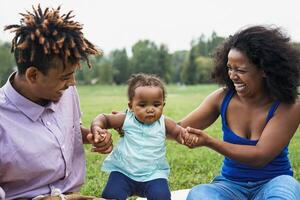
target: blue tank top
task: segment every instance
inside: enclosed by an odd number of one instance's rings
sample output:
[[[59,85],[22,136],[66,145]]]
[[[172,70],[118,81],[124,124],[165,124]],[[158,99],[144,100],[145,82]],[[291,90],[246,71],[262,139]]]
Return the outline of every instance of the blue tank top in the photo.
[[[240,181],[257,181],[270,179],[280,175],[289,175],[293,176],[293,172],[288,158],[288,147],[286,146],[281,153],[265,166],[261,168],[255,168],[245,164],[238,162],[227,157],[224,158],[221,174],[226,178],[231,180]],[[234,91],[228,91],[225,96],[222,103],[221,108],[222,127],[223,133],[223,140],[230,143],[242,145],[251,145],[255,146],[259,140],[250,140],[239,136],[232,131],[228,126],[226,119],[226,111],[229,103],[231,99],[234,94]],[[280,103],[279,101],[275,101],[272,105],[270,109],[266,121],[266,125],[273,115]]]

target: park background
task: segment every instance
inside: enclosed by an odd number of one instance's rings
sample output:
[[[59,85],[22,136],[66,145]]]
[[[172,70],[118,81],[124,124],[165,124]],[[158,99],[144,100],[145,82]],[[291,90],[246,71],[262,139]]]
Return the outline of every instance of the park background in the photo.
[[[106,1],[102,0],[76,1],[67,0],[63,1],[35,0],[11,0],[2,2],[0,9],[0,87],[6,82],[8,76],[16,69],[13,56],[10,52],[10,40],[14,37],[11,33],[2,31],[5,25],[18,23],[20,18],[19,14],[31,9],[31,5],[41,4],[42,8],[48,6],[57,7],[61,4],[63,12],[74,9],[75,19],[85,25],[83,31],[88,39],[104,50],[104,55],[90,58],[94,68],[90,69],[83,62],[81,70],[76,71],[76,76],[83,114],[83,122],[85,126],[89,126],[91,120],[99,113],[109,113],[113,110],[125,110],[127,105],[126,88],[126,81],[131,74],[141,72],[158,74],[167,85],[167,100],[164,114],[177,121],[181,119],[188,113],[197,107],[205,97],[219,86],[214,84],[210,77],[213,66],[212,54],[215,48],[231,34],[243,27],[260,24],[282,27],[285,32],[290,35],[294,46],[300,50],[300,27],[299,2],[295,0],[277,1],[261,0],[244,1],[230,0],[226,1],[210,0],[166,0],[158,1],[132,0],[124,1],[116,0]],[[167,141],[167,157],[171,167],[170,186],[172,190],[188,188],[200,183],[207,183],[219,173],[223,157],[213,151],[206,148],[189,149],[172,141]],[[82,189],[83,193],[91,195],[99,195],[102,190],[107,179],[108,175],[100,171],[101,164],[106,155],[97,154],[90,152],[90,146],[86,144],[87,164],[87,172],[86,183]],[[295,173],[295,177],[300,181],[300,159],[299,155],[300,147],[299,128],[290,144],[290,157]],[[205,131],[217,138],[222,138],[220,119],[216,123]],[[115,145],[119,137],[117,133],[113,132]]]

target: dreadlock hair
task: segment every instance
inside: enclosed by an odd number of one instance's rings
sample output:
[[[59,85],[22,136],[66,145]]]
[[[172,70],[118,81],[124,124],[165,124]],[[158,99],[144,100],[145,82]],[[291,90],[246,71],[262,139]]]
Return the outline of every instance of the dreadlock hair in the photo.
[[[83,36],[82,29],[82,25],[72,20],[75,15],[71,15],[73,11],[70,11],[66,14],[60,15],[60,5],[57,9],[53,9],[46,8],[43,12],[39,4],[37,8],[33,7],[33,12],[26,11],[26,14],[20,13],[23,18],[21,18],[20,25],[16,24],[5,26],[4,30],[10,30],[16,34],[12,41],[11,51],[14,54],[19,73],[24,74],[27,68],[31,66],[35,67],[43,73],[46,74],[51,65],[53,58],[57,57],[63,61],[64,69],[67,62],[80,65],[80,60],[85,60],[91,69],[91,65],[88,58],[88,55],[101,55],[102,51],[97,49],[96,47]]]
[[[237,49],[246,55],[251,63],[255,65],[258,69],[262,69],[265,74],[264,83],[266,91],[272,98],[280,100],[281,102],[292,103],[297,99],[298,92],[297,88],[299,84],[300,67],[300,55],[296,48],[293,47],[289,37],[284,34],[280,28],[264,26],[252,26],[241,30],[228,38],[221,46],[217,48],[214,54],[215,68],[212,76],[219,84],[224,85],[228,88],[235,91],[235,88],[228,75],[227,63],[228,61],[228,54],[231,49]]]
[[[139,87],[149,86],[150,87],[160,87],[163,93],[163,100],[165,100],[166,96],[166,91],[162,81],[161,80],[157,75],[151,74],[137,73],[139,74],[132,74],[128,81],[127,80],[128,86],[128,90],[127,95],[130,102],[133,98],[135,94],[135,89]]]

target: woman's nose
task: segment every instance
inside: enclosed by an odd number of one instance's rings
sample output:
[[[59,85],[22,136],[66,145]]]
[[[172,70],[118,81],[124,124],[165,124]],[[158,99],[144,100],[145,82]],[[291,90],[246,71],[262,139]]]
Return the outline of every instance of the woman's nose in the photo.
[[[229,78],[233,80],[238,78],[237,72],[235,70],[231,70],[229,73]]]

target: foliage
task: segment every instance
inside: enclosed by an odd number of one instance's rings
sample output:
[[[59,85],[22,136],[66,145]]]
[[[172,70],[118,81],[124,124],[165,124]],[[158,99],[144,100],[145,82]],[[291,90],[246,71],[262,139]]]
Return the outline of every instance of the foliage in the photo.
[[[212,59],[208,57],[198,56],[195,61],[196,63],[197,68],[196,71],[196,77],[197,83],[208,83],[212,82],[211,75],[213,68],[213,61]]]
[[[188,55],[188,51],[177,51],[172,54],[171,53],[170,70],[171,82],[174,83],[180,83],[181,81],[181,71],[183,70],[184,64],[187,59]]]
[[[188,61],[184,63],[184,65],[181,76],[182,79],[181,79],[183,83],[190,85],[192,84],[196,84],[197,82],[197,76],[196,71],[197,73],[196,56],[196,48],[194,47],[193,46],[189,53],[188,60]]]
[[[210,37],[211,38],[205,39],[205,37],[203,34],[199,37],[198,41],[193,41],[192,46],[196,48],[196,54],[199,55],[209,57],[217,46],[223,42],[225,38],[218,36],[216,32],[212,32],[212,33]]]
[[[216,47],[226,38],[218,36],[216,32],[214,32],[207,38],[202,34],[198,39],[191,41],[191,47],[189,51],[185,50],[177,51],[170,53],[167,46],[163,44],[158,45],[149,40],[138,40],[132,47],[132,55],[130,58],[127,54],[126,49],[117,50],[117,49],[102,57],[91,57],[90,60],[92,62],[93,68],[89,69],[83,61],[81,70],[77,70],[76,77],[78,84],[93,84],[97,83],[106,84],[125,84],[131,74],[140,72],[147,73],[153,73],[158,75],[167,83],[187,84],[189,85],[203,83],[211,83],[210,74],[214,66],[211,55]],[[14,60],[12,54],[9,53],[9,43],[4,44],[0,43],[0,63],[1,67],[0,72],[0,84],[4,83],[11,72],[14,65]],[[293,43],[293,44],[300,52],[300,43]]]
[[[0,86],[3,85],[6,81],[8,77],[12,72],[15,65],[14,58],[13,59],[13,54],[10,53],[10,45],[7,43],[0,43]]]
[[[126,83],[126,82],[128,79],[130,74],[129,61],[127,54],[126,49],[121,49],[123,50],[115,50],[111,53],[110,58],[111,56],[112,68],[114,69],[113,78],[114,83],[119,84]]]

